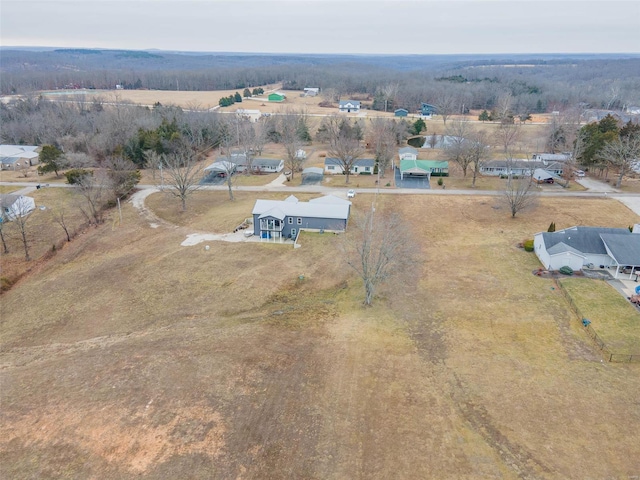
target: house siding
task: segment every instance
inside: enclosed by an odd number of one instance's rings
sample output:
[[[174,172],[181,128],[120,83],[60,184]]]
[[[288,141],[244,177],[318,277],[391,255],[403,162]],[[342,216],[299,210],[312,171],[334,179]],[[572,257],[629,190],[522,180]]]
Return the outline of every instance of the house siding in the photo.
[[[290,238],[292,229],[296,229],[296,234],[299,233],[300,229],[311,230],[340,231],[346,230],[346,225],[347,221],[343,219],[317,218],[300,217],[292,216],[285,216],[283,228],[281,232],[282,238]],[[258,214],[253,214],[254,235],[261,237],[260,219]],[[292,223],[288,223],[290,218],[292,219]],[[301,224],[298,223],[298,219],[301,219]],[[269,219],[273,217],[265,217]]]

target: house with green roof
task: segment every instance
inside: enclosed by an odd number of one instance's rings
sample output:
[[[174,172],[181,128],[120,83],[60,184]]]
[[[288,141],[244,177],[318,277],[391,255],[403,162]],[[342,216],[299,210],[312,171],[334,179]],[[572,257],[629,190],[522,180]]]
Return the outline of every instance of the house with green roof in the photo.
[[[402,159],[399,164],[400,176],[401,180],[406,176],[428,176],[426,177],[435,176],[449,176],[448,167],[448,161],[426,160]]]
[[[284,101],[286,97],[283,93],[279,92],[274,92],[268,95],[268,101],[271,102],[282,102]]]

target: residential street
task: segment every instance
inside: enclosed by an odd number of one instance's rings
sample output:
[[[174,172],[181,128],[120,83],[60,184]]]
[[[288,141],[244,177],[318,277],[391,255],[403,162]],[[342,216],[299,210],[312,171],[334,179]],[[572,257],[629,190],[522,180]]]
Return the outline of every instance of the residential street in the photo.
[[[605,187],[612,188],[607,184],[590,179],[588,183],[583,186],[592,185],[594,189],[582,192],[544,191],[537,193],[542,197],[610,197],[621,202],[640,216],[640,193],[618,193],[614,188],[606,192]],[[401,188],[397,189],[379,188],[357,188],[357,193],[400,195],[447,195],[502,196],[504,192],[492,190],[460,190],[426,189],[411,189]],[[269,184],[261,186],[233,186],[235,191],[262,191],[292,193],[309,193],[332,194],[338,196],[346,196],[346,188],[329,187],[320,185],[284,186],[280,177]],[[4,186],[20,186],[24,188],[15,193],[26,194],[35,190],[37,185],[43,185],[37,182],[0,182]],[[228,191],[227,185],[204,185],[199,187],[199,190]],[[72,184],[52,183],[45,188],[73,188]],[[157,185],[139,184],[138,189],[145,189],[158,190]],[[615,195],[609,195],[610,191]]]

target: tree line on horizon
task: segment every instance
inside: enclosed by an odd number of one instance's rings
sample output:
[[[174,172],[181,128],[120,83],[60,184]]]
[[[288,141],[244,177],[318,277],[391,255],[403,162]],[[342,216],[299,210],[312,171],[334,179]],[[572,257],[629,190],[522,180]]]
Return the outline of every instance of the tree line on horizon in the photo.
[[[241,67],[232,63],[199,63],[191,70],[187,63],[183,69],[168,69],[161,64],[144,65],[158,59],[135,59],[141,66],[123,69],[122,64],[114,60],[79,71],[43,63],[42,68],[10,68],[2,66],[3,81],[0,87],[2,94],[27,94],[38,91],[68,88],[115,89],[116,84],[125,88],[163,90],[201,91],[220,90],[244,90],[281,82],[284,89],[299,90],[309,86],[320,88],[326,101],[330,103],[353,96],[367,101],[370,108],[389,111],[400,107],[415,113],[423,102],[435,104],[443,96],[449,96],[452,113],[463,113],[471,109],[493,111],[501,96],[509,94],[512,98],[513,113],[517,115],[556,111],[580,104],[588,108],[620,110],[637,100],[640,89],[640,59],[612,59],[578,60],[507,68],[487,62],[483,65],[476,65],[476,61],[446,65],[417,65],[413,69],[405,62],[402,69],[384,64],[386,56],[377,63],[368,63],[355,59],[333,63],[298,63],[295,57],[288,59],[278,57],[279,62],[263,64],[258,56],[249,58],[257,64],[248,67],[249,59],[244,59]],[[39,52],[42,63],[46,53]]]

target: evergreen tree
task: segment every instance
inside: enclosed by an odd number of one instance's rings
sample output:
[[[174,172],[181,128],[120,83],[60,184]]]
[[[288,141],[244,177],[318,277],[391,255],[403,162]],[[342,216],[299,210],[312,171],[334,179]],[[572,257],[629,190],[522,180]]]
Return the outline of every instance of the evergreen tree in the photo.
[[[426,131],[426,124],[423,119],[419,118],[413,123],[412,128],[412,133],[416,135],[420,135],[423,131]]]
[[[482,111],[478,118],[479,121],[485,122],[490,120],[489,114],[486,109]]]
[[[242,102],[242,98],[240,94],[237,92],[235,92],[234,98],[234,102],[236,103],[240,103]]]
[[[38,167],[38,172],[42,174],[54,171],[57,178],[59,175],[59,170],[65,167],[63,152],[53,145],[44,145],[39,155],[39,160],[40,164]]]

